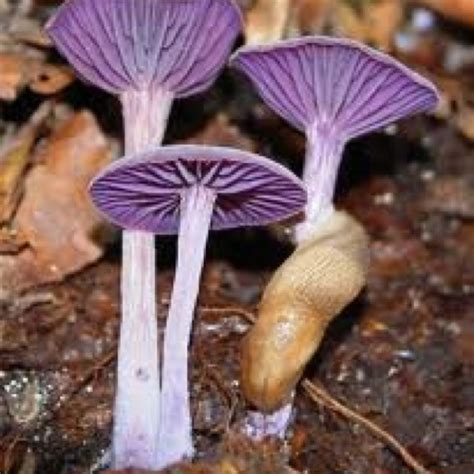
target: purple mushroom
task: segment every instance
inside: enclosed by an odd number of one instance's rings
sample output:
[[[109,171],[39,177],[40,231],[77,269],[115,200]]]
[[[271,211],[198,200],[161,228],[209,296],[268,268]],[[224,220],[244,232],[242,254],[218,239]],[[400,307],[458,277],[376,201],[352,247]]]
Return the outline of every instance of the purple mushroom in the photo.
[[[433,109],[438,101],[437,91],[430,82],[389,56],[351,40],[325,37],[306,37],[265,46],[252,46],[241,48],[231,59],[231,65],[243,72],[249,77],[266,103],[292,125],[306,134],[307,148],[303,178],[308,191],[308,202],[305,212],[305,221],[296,227],[295,237],[296,243],[301,245],[322,229],[334,214],[333,200],[337,175],[344,148],[348,140],[380,128],[407,116]],[[257,438],[269,434],[283,435],[291,412],[288,404],[272,414],[256,412],[249,417],[248,432]],[[249,348],[254,338],[248,338],[245,350],[257,352],[255,347]]]
[[[123,110],[126,155],[133,154],[153,144],[158,146],[163,138],[173,99],[189,96],[201,92],[210,86],[224,64],[241,27],[241,13],[232,0],[68,0],[45,27],[55,44],[84,80],[119,97]],[[156,469],[158,460],[159,393],[160,389],[156,316],[154,235],[150,233],[131,229],[123,234],[122,294],[122,316],[118,357],[118,371],[114,421],[113,448],[113,467],[118,469],[128,467]]]
[[[213,83],[226,60],[241,28],[242,20],[240,10],[231,0],[68,0],[45,27],[58,49],[68,60],[84,80],[110,93],[118,95],[122,103],[125,126],[126,152],[131,153],[152,143],[159,144],[163,137],[173,99],[190,96],[206,89]]]
[[[96,205],[111,221],[124,228],[163,234],[179,234],[177,266],[164,340],[160,430],[159,442],[161,447],[160,463],[163,467],[193,454],[188,382],[188,349],[194,310],[198,293],[206,243],[209,229],[219,230],[245,226],[264,225],[290,216],[300,211],[306,202],[306,195],[301,183],[293,174],[280,165],[256,155],[226,148],[187,145],[162,147],[115,163],[95,179],[91,186],[91,195]]]
[[[281,42],[272,45],[241,48],[231,59],[231,65],[243,72],[250,78],[266,103],[292,125],[307,135],[307,149],[303,179],[308,189],[308,204],[306,210],[306,222],[297,228],[297,240],[300,241],[308,230],[332,212],[335,183],[344,148],[348,140],[388,125],[402,118],[434,108],[438,101],[438,94],[432,83],[389,56],[352,40],[326,37],[305,37]]]

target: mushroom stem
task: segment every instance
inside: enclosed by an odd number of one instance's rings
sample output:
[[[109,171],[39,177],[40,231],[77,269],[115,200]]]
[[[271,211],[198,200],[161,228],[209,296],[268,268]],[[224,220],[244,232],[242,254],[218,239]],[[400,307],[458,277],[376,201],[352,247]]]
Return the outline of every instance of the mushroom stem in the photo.
[[[115,403],[112,451],[113,455],[112,464],[114,469],[136,468],[153,469],[158,468],[158,436],[160,417],[160,390],[158,336],[156,312],[155,255],[154,235],[148,232],[125,230],[123,236],[121,287],[122,309],[117,368],[117,385]],[[125,151],[127,155],[136,153],[151,145],[159,145],[162,140],[172,101],[172,95],[164,92],[130,91],[121,95],[123,110],[125,137]]]
[[[160,458],[160,465],[164,467],[193,455],[188,373],[188,351],[194,311],[199,289],[199,284],[204,258],[206,244],[216,196],[214,191],[198,185],[194,185],[186,190],[181,199],[181,214],[178,241],[178,254],[176,271],[164,339],[160,430],[159,443],[161,447]]]
[[[125,231],[123,235],[123,264],[121,290],[122,294],[122,313],[118,354],[117,385],[115,403],[113,437],[113,469],[135,468],[157,469],[158,447],[158,434],[160,411],[159,404],[159,364],[155,296],[155,251],[153,234],[137,231]]]
[[[132,90],[122,93],[120,97],[123,109],[125,144],[125,151],[127,155],[136,153],[154,145],[161,145],[166,128],[174,96],[172,93],[162,89],[156,90],[144,90],[140,91]]]
[[[298,244],[309,237],[319,225],[327,219],[334,211],[333,201],[335,189],[337,174],[342,157],[345,143],[341,136],[320,126],[313,126],[307,130],[307,148],[303,176],[303,180],[307,188],[308,196],[308,202],[305,212],[305,221],[296,227],[295,234],[295,239]]]
[[[287,402],[280,408],[270,413],[266,413],[261,411],[250,411],[247,415],[244,421],[243,430],[246,435],[255,440],[260,441],[269,436],[283,439],[286,435],[288,427],[292,416],[293,406],[294,390],[291,395],[291,401]]]

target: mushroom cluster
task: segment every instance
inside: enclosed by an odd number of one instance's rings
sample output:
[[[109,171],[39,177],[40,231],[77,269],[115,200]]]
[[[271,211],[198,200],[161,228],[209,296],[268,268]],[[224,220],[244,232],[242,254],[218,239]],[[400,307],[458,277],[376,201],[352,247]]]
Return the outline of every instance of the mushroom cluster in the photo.
[[[199,93],[207,88],[213,83],[227,59],[242,24],[241,13],[232,0],[70,0],[61,6],[45,28],[56,46],[85,81],[117,96],[122,104],[126,155],[132,155],[152,146],[159,146],[162,142],[173,100]],[[114,467],[119,469],[129,467],[155,469],[160,466],[161,451],[158,442],[161,414],[160,401],[161,397],[160,356],[156,315],[155,256],[154,235],[145,228],[128,228],[123,233],[122,275],[121,280],[122,313],[118,354],[116,391],[112,450]]]
[[[263,295],[258,322],[243,341],[242,380],[245,395],[259,409],[251,424],[253,436],[284,433],[290,414],[292,393],[305,365],[318,346],[327,324],[363,288],[368,262],[368,239],[361,225],[346,213],[335,210],[332,204],[337,173],[346,141],[406,116],[432,108],[438,99],[433,85],[389,57],[348,40],[314,37],[282,42],[274,46],[243,48],[232,58],[232,65],[248,75],[270,107],[307,135],[308,146],[303,183],[284,167],[258,155],[227,148],[191,145],[183,146],[161,146],[173,100],[202,92],[213,83],[227,59],[242,24],[241,13],[232,0],[68,0],[47,24],[47,30],[57,47],[85,81],[119,97],[122,105],[125,141],[125,156],[104,170],[91,184],[90,193],[98,209],[112,222],[124,229],[121,284],[122,304],[112,449],[112,468],[160,469],[193,455],[188,368],[188,348],[209,230],[262,225],[293,216],[305,208],[305,220],[295,228],[296,251],[278,270]],[[163,344],[159,340],[157,331],[154,235],[178,234],[177,265]]]

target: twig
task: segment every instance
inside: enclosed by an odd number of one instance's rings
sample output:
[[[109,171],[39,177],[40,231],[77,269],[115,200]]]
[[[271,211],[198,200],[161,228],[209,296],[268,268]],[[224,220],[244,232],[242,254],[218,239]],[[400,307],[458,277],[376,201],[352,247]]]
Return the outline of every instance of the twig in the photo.
[[[307,379],[305,379],[302,384],[306,391],[313,400],[322,404],[334,411],[342,415],[348,419],[360,424],[367,428],[374,435],[381,440],[402,458],[406,464],[418,474],[433,474],[433,472],[428,470],[418,462],[396,438],[373,422],[349,408],[334,398],[323,389],[317,386]]]
[[[254,324],[256,322],[256,318],[254,314],[250,311],[240,307],[216,307],[218,308],[210,307],[199,307],[198,310],[203,313],[213,314],[214,313],[228,313],[226,314],[232,313],[241,316],[245,319],[250,323]]]

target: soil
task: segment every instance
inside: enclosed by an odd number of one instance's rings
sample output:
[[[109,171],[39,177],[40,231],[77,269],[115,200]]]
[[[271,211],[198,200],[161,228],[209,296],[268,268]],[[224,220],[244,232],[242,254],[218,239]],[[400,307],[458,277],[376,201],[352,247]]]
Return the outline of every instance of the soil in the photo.
[[[337,204],[361,220],[371,237],[371,268],[366,290],[330,326],[321,348],[304,375],[324,387],[331,395],[389,432],[430,471],[441,474],[474,474],[474,195],[474,147],[449,121],[425,117],[408,120],[384,133],[374,134],[351,143],[345,154]],[[13,473],[69,474],[98,472],[107,467],[114,385],[115,356],[119,316],[119,239],[117,234],[99,262],[58,283],[33,288],[0,304],[0,472]],[[269,440],[255,445],[238,434],[247,407],[239,389],[239,343],[250,326],[266,281],[293,248],[280,228],[213,233],[210,237],[192,344],[192,398],[194,433],[199,465],[176,468],[168,472],[284,473],[293,471],[320,474],[400,474],[412,472],[398,455],[365,428],[314,402],[301,386],[297,391],[295,417],[286,441]],[[180,102],[174,110],[167,142],[204,141],[252,148],[299,171],[304,147],[303,137],[275,117],[236,77],[227,72],[214,88],[204,96]],[[75,82],[62,97],[77,108],[90,108],[110,135],[120,136],[119,106],[106,95],[92,91]],[[158,267],[159,323],[163,327],[173,276],[175,240],[158,238]],[[13,118],[20,124],[23,113]]]

